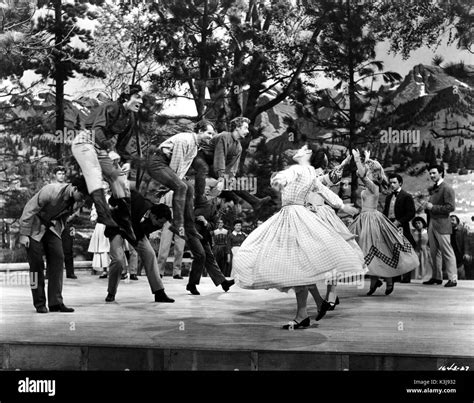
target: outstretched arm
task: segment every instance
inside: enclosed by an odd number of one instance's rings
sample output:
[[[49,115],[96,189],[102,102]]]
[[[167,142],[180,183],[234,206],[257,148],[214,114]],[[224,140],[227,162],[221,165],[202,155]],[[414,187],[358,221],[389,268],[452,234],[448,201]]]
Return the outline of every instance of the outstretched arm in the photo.
[[[360,158],[360,154],[358,150],[354,149],[352,152],[357,168],[357,173],[359,177],[360,177],[367,189],[373,193],[378,193],[378,186],[373,183],[367,176],[367,168],[362,163]],[[370,156],[370,153],[367,152],[365,156],[367,160]]]
[[[338,196],[320,181],[320,179],[316,177],[313,182],[313,190],[322,196],[326,203],[327,203],[332,207],[338,209],[342,207],[344,203],[343,203],[342,199]]]

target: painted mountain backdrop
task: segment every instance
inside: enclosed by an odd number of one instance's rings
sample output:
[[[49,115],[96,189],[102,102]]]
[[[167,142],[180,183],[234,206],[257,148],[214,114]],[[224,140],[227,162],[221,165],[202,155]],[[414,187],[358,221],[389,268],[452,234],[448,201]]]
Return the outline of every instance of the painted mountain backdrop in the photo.
[[[380,86],[377,95],[357,118],[364,122],[372,122],[368,129],[370,133],[369,139],[376,142],[380,140],[382,130],[420,130],[420,145],[424,141],[426,145],[430,143],[441,152],[447,147],[456,149],[464,146],[468,148],[474,144],[473,88],[474,80],[474,66],[460,64],[449,64],[445,67],[417,64],[398,85],[390,87]],[[345,130],[341,128],[334,128],[329,125],[340,113],[335,105],[342,109],[347,108],[348,100],[344,90],[326,89],[318,92],[303,108],[294,102],[284,102],[259,117],[257,124],[261,126],[262,133],[267,137],[269,150],[280,149],[280,143],[285,143],[289,132],[303,134],[311,139],[323,141],[330,144],[337,144],[343,141]],[[313,111],[311,115],[305,113],[304,109]],[[292,121],[288,131],[286,121]]]

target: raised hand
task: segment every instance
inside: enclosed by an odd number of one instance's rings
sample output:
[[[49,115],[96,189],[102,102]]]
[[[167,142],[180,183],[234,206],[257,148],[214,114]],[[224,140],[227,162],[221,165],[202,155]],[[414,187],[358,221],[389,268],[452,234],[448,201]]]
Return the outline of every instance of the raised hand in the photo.
[[[369,160],[370,158],[370,152],[369,150],[365,150],[364,153],[365,161]]]
[[[350,161],[352,157],[350,152],[348,149],[346,157],[342,162],[340,165],[342,167],[348,164],[349,164]]]
[[[360,154],[359,150],[355,149],[352,149],[352,154],[355,160],[359,159],[360,161]]]
[[[130,163],[124,163],[121,168],[124,173],[128,173],[130,171],[131,167]]]

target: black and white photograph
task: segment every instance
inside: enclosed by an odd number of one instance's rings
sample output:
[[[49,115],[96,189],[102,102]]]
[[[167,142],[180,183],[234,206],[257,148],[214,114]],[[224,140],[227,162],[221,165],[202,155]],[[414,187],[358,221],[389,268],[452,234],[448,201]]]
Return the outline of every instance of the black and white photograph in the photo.
[[[35,400],[209,399],[312,400],[323,392],[327,399],[473,401],[474,339],[474,4],[463,0],[0,0],[0,385],[0,402]]]

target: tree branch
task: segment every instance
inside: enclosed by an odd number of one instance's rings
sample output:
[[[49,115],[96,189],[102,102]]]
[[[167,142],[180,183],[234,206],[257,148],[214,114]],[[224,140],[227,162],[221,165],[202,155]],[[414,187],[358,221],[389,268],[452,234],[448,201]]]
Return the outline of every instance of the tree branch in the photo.
[[[256,118],[259,114],[275,106],[281,102],[289,95],[292,88],[295,84],[308,59],[311,49],[316,41],[318,36],[322,29],[322,27],[315,30],[306,48],[301,60],[300,60],[299,64],[286,88],[277,96],[272,100],[261,106],[256,108],[254,112],[250,118],[252,120]]]

